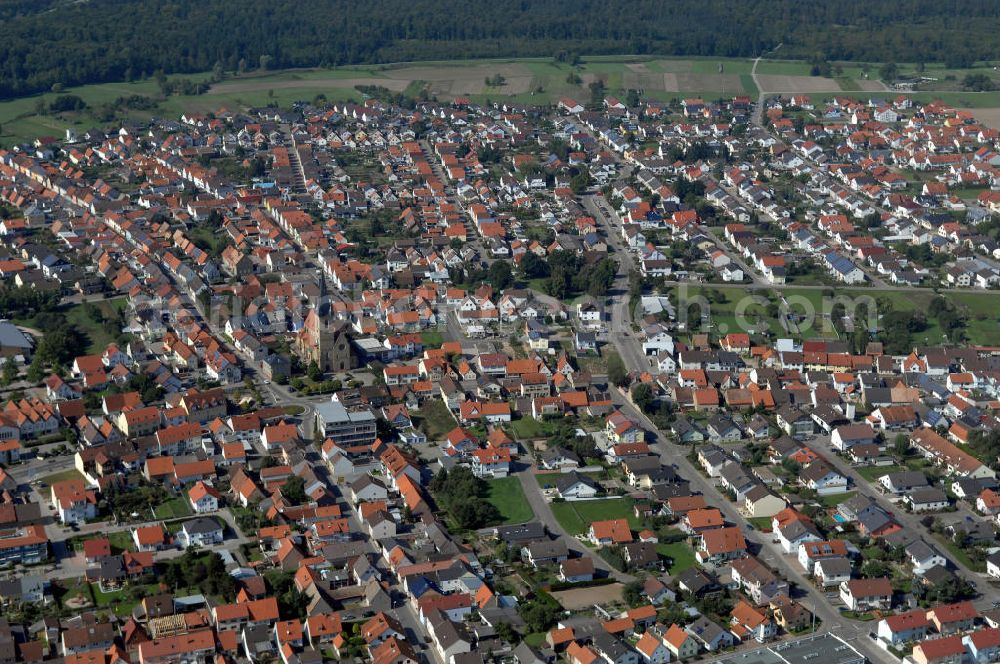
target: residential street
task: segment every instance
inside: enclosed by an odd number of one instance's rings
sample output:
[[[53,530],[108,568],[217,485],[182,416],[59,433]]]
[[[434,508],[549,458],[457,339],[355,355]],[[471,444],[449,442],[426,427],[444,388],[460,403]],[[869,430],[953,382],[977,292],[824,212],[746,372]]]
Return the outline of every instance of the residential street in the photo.
[[[804,577],[795,557],[783,555],[779,545],[772,544],[770,539],[750,529],[749,524],[732,501],[709,479],[700,473],[687,458],[691,449],[669,442],[647,417],[619,394],[614,393],[616,405],[628,416],[652,433],[651,450],[660,456],[663,464],[674,467],[682,477],[690,481],[692,490],[705,496],[707,503],[720,509],[727,521],[743,529],[745,539],[760,546],[759,558],[795,586],[799,591],[797,598],[823,622],[823,629],[839,635],[868,656],[871,661],[896,664],[897,660],[876,646],[866,635],[874,627],[872,623],[852,621],[842,617],[837,609],[832,606],[827,596]]]
[[[817,436],[805,441],[806,445],[827,459],[836,470],[849,477],[855,489],[875,499],[881,507],[890,513],[907,531],[920,534],[927,542],[931,544],[957,568],[955,572],[974,585],[982,595],[976,603],[981,610],[992,609],[994,601],[1000,601],[1000,590],[990,584],[986,575],[970,570],[946,550],[939,541],[934,538],[920,522],[924,515],[911,513],[901,504],[895,504],[884,494],[877,490],[875,486],[857,473],[852,466],[834,453],[830,446],[829,436]],[[979,519],[983,517],[975,516],[964,504],[958,503],[959,513]],[[956,513],[949,513],[953,518]]]

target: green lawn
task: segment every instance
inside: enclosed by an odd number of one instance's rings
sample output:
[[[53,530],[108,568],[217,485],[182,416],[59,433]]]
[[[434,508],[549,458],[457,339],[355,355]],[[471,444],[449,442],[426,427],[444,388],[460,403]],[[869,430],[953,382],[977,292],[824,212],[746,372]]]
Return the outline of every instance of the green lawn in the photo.
[[[834,507],[844,502],[854,496],[856,492],[854,491],[850,491],[848,492],[824,496],[819,499],[824,506],[830,507]]]
[[[528,645],[534,648],[541,648],[545,646],[546,642],[546,632],[533,632],[524,636],[524,642]]]
[[[517,477],[507,477],[492,480],[488,482],[489,490],[487,500],[497,508],[503,519],[502,523],[507,524],[521,523],[529,521],[534,518],[534,514],[524,494],[520,481]]]
[[[549,423],[543,420],[539,420],[529,417],[522,416],[521,418],[511,421],[507,426],[514,435],[513,437],[520,440],[528,439],[543,438],[552,434],[553,430],[553,426]]]
[[[130,532],[124,531],[118,531],[107,534],[111,544],[113,553],[123,552],[127,550],[130,551],[134,549],[134,542]]]
[[[854,470],[860,475],[870,482],[874,482],[878,478],[886,474],[897,472],[905,469],[896,465],[892,465],[890,466],[868,466],[856,467]]]
[[[967,335],[971,344],[1000,345],[1000,312],[996,309],[996,293],[954,293],[943,289],[939,294],[962,308],[968,315]],[[871,298],[884,301],[891,310],[902,311],[926,311],[936,294],[930,289],[898,291],[856,288],[833,288],[837,298]],[[830,291],[831,287],[814,287],[783,290],[792,311],[816,315],[817,319],[812,330],[802,336],[814,336],[833,333],[823,314],[829,314],[834,303],[827,300],[824,291]],[[717,333],[715,325],[722,324],[734,325],[734,310],[741,298],[736,290],[718,286],[688,289],[688,299],[703,294],[708,288],[717,288],[726,295],[727,302],[720,304],[712,303],[713,323],[713,333]],[[935,320],[929,317],[925,331],[911,335],[914,344],[936,343],[941,341],[942,333]],[[769,321],[772,331],[781,330],[778,321]],[[760,309],[752,304],[747,310],[751,314]],[[694,316],[699,315],[695,306]],[[763,292],[756,293],[763,298]]]
[[[435,349],[441,347],[444,341],[442,333],[436,329],[428,329],[421,333],[421,338],[423,343],[426,348]]]
[[[445,404],[439,399],[427,400],[421,409],[412,413],[412,418],[417,426],[427,437],[429,441],[442,441],[448,433],[457,426],[457,423]]]
[[[635,517],[633,509],[633,501],[628,498],[602,499],[601,500],[553,502],[551,507],[555,517],[560,524],[569,534],[573,535],[588,532],[591,522],[623,518],[627,519],[631,528],[635,530],[640,527],[639,520]]]
[[[951,555],[958,563],[975,572],[982,573],[986,571],[986,567],[985,562],[978,562],[973,560],[968,553],[949,538],[938,533],[935,537],[946,548]]]
[[[93,603],[93,595],[91,592],[90,586],[83,577],[75,579],[58,580],[54,587],[54,596],[64,608],[71,608],[66,606],[66,602],[81,597],[87,601],[88,605]]]
[[[695,554],[692,548],[685,542],[677,542],[668,544],[656,544],[657,553],[671,559],[671,565],[668,571],[670,575],[675,575],[692,567],[696,564]]]
[[[100,123],[92,110],[121,97],[137,95],[152,98],[158,106],[150,110],[122,110],[123,116],[142,121],[154,116],[176,118],[184,112],[212,112],[224,108],[231,110],[268,105],[287,107],[296,101],[311,100],[321,93],[330,101],[364,98],[354,85],[360,82],[401,89],[412,95],[427,91],[447,97],[464,94],[477,101],[500,98],[524,103],[553,104],[560,96],[572,96],[586,103],[591,96],[586,84],[568,82],[569,72],[576,72],[582,79],[599,78],[605,83],[609,95],[623,96],[628,89],[643,89],[646,97],[667,100],[698,96],[708,99],[758,93],[749,75],[753,62],[744,58],[652,58],[648,56],[587,56],[577,67],[553,62],[550,58],[490,59],[449,62],[426,62],[369,66],[349,66],[331,69],[286,70],[229,77],[200,95],[175,95],[163,97],[154,79],[73,87],[57,93],[79,95],[91,108],[78,112],[38,115],[35,104],[48,105],[57,96],[56,92],[0,102],[0,142],[27,141],[44,134],[62,138],[67,128],[87,129]],[[527,90],[514,86],[481,88],[482,77],[508,69],[508,74],[531,77]],[[666,90],[664,72],[676,73],[683,90]],[[204,81],[211,75],[206,72],[169,77]],[[718,79],[720,64],[726,76],[737,76],[739,84],[730,85]],[[634,66],[644,65],[647,73],[640,73]],[[475,89],[466,84],[475,80]],[[433,77],[426,70],[434,68]]]
[[[157,518],[166,520],[185,517],[194,513],[186,496],[180,496],[169,500],[155,507],[154,512]]]
[[[115,298],[96,302],[70,306],[65,312],[66,320],[86,334],[88,341],[87,353],[91,354],[103,352],[107,345],[115,341],[120,334],[117,324],[118,312],[125,307],[127,303],[126,298]],[[104,316],[104,320],[95,320],[94,316],[90,315],[90,304],[94,307]]]
[[[50,486],[55,483],[61,481],[75,479],[83,479],[83,475],[74,468],[42,477],[37,480],[46,486]]]
[[[131,590],[134,586],[127,586],[121,590],[105,593],[101,591],[96,583],[91,583],[91,589],[95,602],[96,607],[101,608],[111,608],[116,616],[123,617],[130,615],[139,600],[133,598],[131,594]],[[159,592],[159,584],[151,584],[145,586],[147,595]]]

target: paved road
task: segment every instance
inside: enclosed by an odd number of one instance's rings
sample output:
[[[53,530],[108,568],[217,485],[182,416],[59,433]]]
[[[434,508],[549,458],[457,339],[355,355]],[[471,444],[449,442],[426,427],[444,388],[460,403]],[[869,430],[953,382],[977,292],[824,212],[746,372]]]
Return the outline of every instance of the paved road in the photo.
[[[526,497],[537,519],[546,526],[550,533],[563,537],[571,550],[582,556],[590,557],[593,562],[595,569],[599,570],[621,582],[627,582],[633,580],[634,576],[614,570],[598,555],[588,548],[582,545],[578,539],[568,533],[555,518],[550,505],[543,496],[535,475],[528,470],[524,470],[516,474],[520,482]]]
[[[629,274],[635,267],[633,259],[617,231],[619,227],[611,214],[605,212],[607,203],[601,196],[587,195],[581,198],[583,205],[595,219],[606,235],[609,244],[615,251],[610,255],[617,261],[618,267],[613,285],[609,292],[611,302],[609,328],[611,341],[615,342],[633,333],[632,326],[633,317],[629,307]],[[626,366],[631,371],[649,371],[652,366],[651,362],[638,345],[614,343]]]

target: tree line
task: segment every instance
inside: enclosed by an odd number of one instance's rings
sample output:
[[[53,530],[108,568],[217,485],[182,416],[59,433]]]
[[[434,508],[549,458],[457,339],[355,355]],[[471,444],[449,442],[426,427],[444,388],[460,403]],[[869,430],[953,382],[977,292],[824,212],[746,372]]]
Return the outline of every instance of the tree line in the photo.
[[[66,3],[55,0],[0,0],[0,99],[52,90],[52,86],[142,79],[162,73],[223,72],[457,58],[556,56],[569,65],[582,54],[651,54],[731,57],[753,57],[782,44],[781,57],[797,57],[820,62],[835,60],[922,62],[941,61],[953,66],[967,66],[977,60],[1000,57],[1000,42],[993,37],[1000,28],[1000,4],[989,0],[955,0],[947,4],[931,0],[807,2],[800,0],[631,0],[548,0],[536,2],[488,2],[484,0],[374,0],[362,4],[345,0],[317,0],[307,3],[280,0],[176,0],[167,4],[153,0],[92,0],[86,3]]]

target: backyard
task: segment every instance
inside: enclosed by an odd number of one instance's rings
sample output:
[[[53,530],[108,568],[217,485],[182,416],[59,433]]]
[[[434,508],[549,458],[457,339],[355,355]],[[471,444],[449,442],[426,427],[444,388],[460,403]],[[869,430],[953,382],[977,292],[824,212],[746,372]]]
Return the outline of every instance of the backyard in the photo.
[[[692,567],[696,564],[695,554],[691,547],[683,541],[666,544],[666,543],[657,544],[656,549],[657,553],[672,560],[668,572],[669,574],[675,575]]]
[[[187,498],[183,496],[179,496],[157,505],[154,510],[157,519],[162,519],[167,520],[185,517],[191,515],[193,511]]]
[[[874,482],[880,477],[886,474],[902,471],[907,469],[897,465],[891,465],[889,466],[862,466],[853,468],[856,472],[870,482]]]

